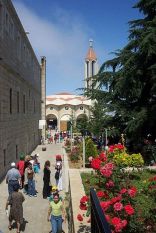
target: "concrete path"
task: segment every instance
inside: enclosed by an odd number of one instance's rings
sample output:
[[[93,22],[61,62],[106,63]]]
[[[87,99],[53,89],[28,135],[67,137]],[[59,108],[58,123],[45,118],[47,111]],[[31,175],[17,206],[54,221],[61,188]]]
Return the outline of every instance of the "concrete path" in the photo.
[[[23,205],[24,211],[24,225],[21,230],[21,232],[30,233],[49,233],[51,229],[50,223],[47,220],[48,205],[49,206],[48,200],[43,199],[42,196],[43,180],[42,182],[43,176],[43,171],[44,163],[46,160],[50,160],[51,164],[51,181],[55,186],[55,181],[54,177],[55,169],[54,170],[55,162],[55,155],[58,154],[62,154],[63,152],[62,148],[62,144],[49,144],[51,145],[46,145],[47,150],[46,151],[42,151],[42,147],[40,144],[35,150],[32,154],[39,153],[39,161],[41,164],[41,169],[39,174],[36,174],[36,188],[38,192],[38,193],[37,197],[30,197],[26,195],[24,195],[25,197],[25,201]],[[0,230],[4,233],[6,233],[10,232],[7,227],[8,227],[8,219],[5,213],[5,206],[8,195],[7,188],[7,186],[4,179],[4,181],[0,184]],[[63,181],[64,189],[60,195],[64,196],[66,188],[66,185],[65,170],[63,166]],[[65,232],[66,233],[67,233],[67,224],[66,224],[62,226]],[[12,229],[12,233],[16,233],[16,229]]]

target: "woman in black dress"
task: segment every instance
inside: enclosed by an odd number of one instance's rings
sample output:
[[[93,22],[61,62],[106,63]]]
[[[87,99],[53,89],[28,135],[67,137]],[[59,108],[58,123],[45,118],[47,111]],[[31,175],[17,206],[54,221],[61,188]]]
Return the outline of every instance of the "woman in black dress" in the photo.
[[[50,196],[51,189],[50,178],[50,172],[51,174],[50,167],[50,162],[48,159],[45,163],[44,167],[44,171],[42,172],[44,172],[43,179],[44,184],[43,189],[43,198],[45,199]]]

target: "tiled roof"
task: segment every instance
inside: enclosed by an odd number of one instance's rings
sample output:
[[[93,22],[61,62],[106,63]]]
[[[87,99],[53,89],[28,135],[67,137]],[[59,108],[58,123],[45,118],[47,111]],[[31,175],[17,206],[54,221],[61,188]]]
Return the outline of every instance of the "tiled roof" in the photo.
[[[90,47],[86,56],[86,60],[92,60],[90,61],[94,60],[98,60],[97,59],[96,55],[92,47]]]

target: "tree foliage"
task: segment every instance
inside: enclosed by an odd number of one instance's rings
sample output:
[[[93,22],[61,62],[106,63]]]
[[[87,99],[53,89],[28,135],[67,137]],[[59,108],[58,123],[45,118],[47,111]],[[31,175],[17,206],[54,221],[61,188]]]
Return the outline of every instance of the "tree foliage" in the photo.
[[[113,125],[119,129],[120,133],[125,133],[130,139],[137,140],[143,138],[149,133],[156,137],[155,117],[156,115],[156,0],[141,0],[133,7],[138,9],[143,14],[143,18],[135,20],[129,22],[129,35],[127,44],[122,50],[118,50],[114,53],[115,57],[111,60],[106,61],[101,67],[95,79],[94,84],[99,86],[96,90],[86,90],[86,94],[91,98],[97,100],[97,103],[102,104],[105,108],[109,116],[109,123],[111,127]],[[108,120],[106,118],[105,124]]]

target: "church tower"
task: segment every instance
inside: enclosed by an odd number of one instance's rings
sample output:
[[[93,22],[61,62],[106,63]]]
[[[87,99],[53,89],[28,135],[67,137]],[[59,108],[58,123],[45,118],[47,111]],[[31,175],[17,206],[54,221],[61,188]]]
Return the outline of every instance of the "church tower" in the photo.
[[[98,63],[96,55],[93,49],[93,41],[91,38],[89,41],[89,49],[86,56],[85,61],[85,88],[92,88],[92,85],[93,81],[92,77],[98,73]]]

